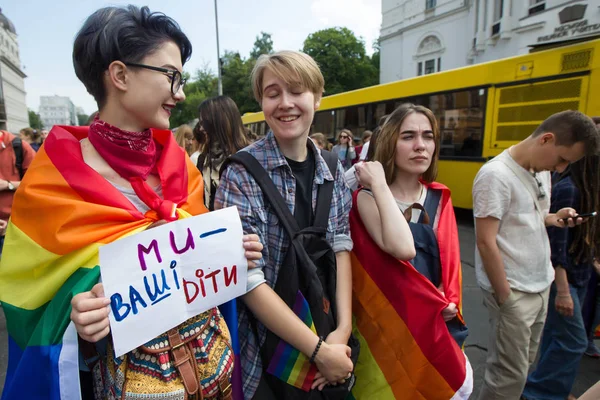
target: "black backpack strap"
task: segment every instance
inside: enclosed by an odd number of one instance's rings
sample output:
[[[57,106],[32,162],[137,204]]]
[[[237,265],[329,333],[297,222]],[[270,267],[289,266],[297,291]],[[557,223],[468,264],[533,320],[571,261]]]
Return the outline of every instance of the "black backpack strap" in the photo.
[[[336,174],[337,172],[338,158],[336,154],[325,150],[321,150],[321,155],[325,161],[333,177],[332,181],[325,180],[319,187],[317,197],[317,202],[313,227],[326,229],[327,227],[334,187]]]
[[[441,198],[442,192],[441,190],[428,188],[426,198],[423,207],[427,213],[429,217],[429,225],[433,228],[437,212]],[[422,212],[419,218],[419,223],[421,223],[424,216]]]
[[[249,153],[245,151],[240,151],[227,159],[222,166],[220,172],[222,174],[229,163],[236,162],[244,166],[247,171],[255,180],[261,189],[264,195],[273,208],[280,222],[284,227],[290,238],[293,239],[299,230],[299,227],[294,217],[290,211],[282,196],[261,164]]]
[[[17,169],[19,173],[20,179],[22,180],[24,175],[23,164],[23,150],[22,139],[18,137],[14,139],[13,138],[12,145],[16,159],[15,166]]]

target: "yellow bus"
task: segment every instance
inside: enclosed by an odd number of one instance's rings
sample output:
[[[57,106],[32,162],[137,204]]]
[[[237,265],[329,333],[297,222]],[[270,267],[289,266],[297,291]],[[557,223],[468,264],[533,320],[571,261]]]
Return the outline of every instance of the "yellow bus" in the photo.
[[[431,109],[439,122],[441,134],[439,172],[437,180],[451,188],[454,206],[472,210],[472,183],[479,168],[490,158],[528,136],[546,118],[554,113],[569,109],[578,110],[591,116],[600,114],[600,39],[576,44],[413,78],[324,97],[314,119],[311,132],[322,132],[332,141],[339,129],[348,128],[359,138],[364,130],[373,130],[382,116],[390,113],[404,101],[423,105]],[[261,112],[243,115],[244,124],[260,136],[268,130]]]

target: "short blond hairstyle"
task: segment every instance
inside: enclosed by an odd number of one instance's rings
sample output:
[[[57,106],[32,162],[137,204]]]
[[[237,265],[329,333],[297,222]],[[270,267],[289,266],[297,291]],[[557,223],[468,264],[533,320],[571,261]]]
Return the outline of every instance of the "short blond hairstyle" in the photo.
[[[261,104],[263,96],[263,80],[264,72],[268,69],[288,85],[298,85],[309,90],[316,95],[321,96],[324,90],[324,79],[319,67],[313,58],[306,54],[301,52],[285,50],[277,52],[269,55],[265,54],[260,56],[256,62],[251,75],[253,93],[256,100]]]

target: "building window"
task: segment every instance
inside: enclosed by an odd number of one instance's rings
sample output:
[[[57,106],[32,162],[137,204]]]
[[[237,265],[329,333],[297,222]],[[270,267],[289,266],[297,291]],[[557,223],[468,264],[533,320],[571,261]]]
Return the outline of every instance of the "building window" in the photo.
[[[441,71],[441,58],[440,56],[437,60],[437,72]]]
[[[494,0],[493,19],[494,23],[493,21],[491,36],[494,36],[499,34],[500,32],[501,24],[500,22],[502,18],[503,14],[503,0]]]
[[[417,75],[418,76],[424,75],[423,74],[423,64],[422,62],[418,62]]]
[[[528,15],[532,15],[545,10],[545,0],[529,0],[529,4]]]
[[[436,7],[436,0],[426,0],[426,10],[430,10]]]
[[[425,61],[425,69],[424,73],[426,74],[430,74],[436,72],[435,69],[435,59],[433,59]]]

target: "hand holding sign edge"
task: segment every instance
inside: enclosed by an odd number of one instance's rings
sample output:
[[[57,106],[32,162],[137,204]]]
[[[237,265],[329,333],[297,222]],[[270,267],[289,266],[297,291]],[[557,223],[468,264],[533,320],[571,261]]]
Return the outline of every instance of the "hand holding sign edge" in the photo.
[[[74,296],[71,302],[72,309],[70,318],[74,323],[79,336],[86,341],[93,343],[97,342],[107,336],[110,332],[109,317],[108,319],[110,299],[104,297],[104,292],[102,283],[98,283],[93,287],[91,291],[80,293]]]

